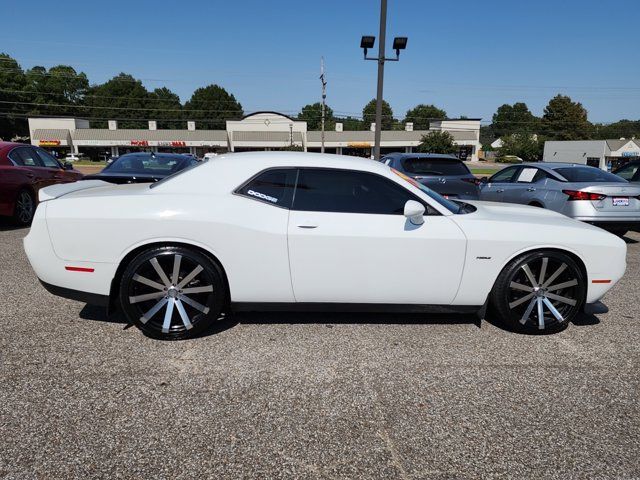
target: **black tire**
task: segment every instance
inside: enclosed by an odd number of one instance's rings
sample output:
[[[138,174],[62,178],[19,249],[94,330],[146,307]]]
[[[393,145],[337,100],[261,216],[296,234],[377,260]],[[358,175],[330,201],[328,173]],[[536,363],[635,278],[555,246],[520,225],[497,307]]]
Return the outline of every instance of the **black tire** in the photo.
[[[206,255],[194,249],[174,246],[152,248],[137,255],[127,266],[122,276],[119,289],[122,308],[129,321],[136,326],[146,335],[153,338],[171,340],[188,338],[200,335],[212,327],[218,319],[226,300],[226,288],[223,274],[220,266]]]
[[[13,221],[16,225],[25,227],[31,225],[36,208],[36,202],[32,193],[28,189],[23,189],[18,192],[15,203],[13,217]]]
[[[544,208],[543,205],[537,202],[533,202],[528,205],[531,206],[539,208]]]
[[[521,255],[510,262],[499,275],[490,296],[491,304],[502,322],[511,330],[533,333],[551,333],[563,330],[581,310],[584,304],[586,295],[586,280],[582,271],[572,257],[557,251],[538,251]],[[542,318],[540,318],[539,305],[542,305]]]

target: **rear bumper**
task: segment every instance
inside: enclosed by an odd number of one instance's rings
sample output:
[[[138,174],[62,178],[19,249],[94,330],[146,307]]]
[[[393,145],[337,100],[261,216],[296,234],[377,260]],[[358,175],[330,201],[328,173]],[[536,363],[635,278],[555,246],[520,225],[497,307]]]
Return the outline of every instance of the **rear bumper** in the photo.
[[[629,230],[640,229],[640,218],[610,217],[573,217],[574,219],[597,226],[604,229]]]

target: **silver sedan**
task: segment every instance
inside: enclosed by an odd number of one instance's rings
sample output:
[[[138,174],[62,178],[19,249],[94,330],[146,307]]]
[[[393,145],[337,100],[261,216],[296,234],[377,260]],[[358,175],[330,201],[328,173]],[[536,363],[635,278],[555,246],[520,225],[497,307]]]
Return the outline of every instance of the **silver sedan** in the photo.
[[[527,163],[508,167],[498,172],[488,179],[483,179],[480,188],[480,200],[524,204],[550,209],[576,219],[596,225],[619,235],[640,226],[640,187],[630,183],[620,177],[596,168],[580,164],[540,162],[541,163]]]

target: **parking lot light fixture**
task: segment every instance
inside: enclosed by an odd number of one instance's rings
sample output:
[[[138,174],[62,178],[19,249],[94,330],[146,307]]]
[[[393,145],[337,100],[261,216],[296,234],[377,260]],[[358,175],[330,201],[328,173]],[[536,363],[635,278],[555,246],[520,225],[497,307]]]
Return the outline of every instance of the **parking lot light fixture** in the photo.
[[[368,49],[369,49],[373,48],[375,44],[375,36],[362,36],[361,40],[360,49],[361,47],[364,51],[364,57],[366,60]]]

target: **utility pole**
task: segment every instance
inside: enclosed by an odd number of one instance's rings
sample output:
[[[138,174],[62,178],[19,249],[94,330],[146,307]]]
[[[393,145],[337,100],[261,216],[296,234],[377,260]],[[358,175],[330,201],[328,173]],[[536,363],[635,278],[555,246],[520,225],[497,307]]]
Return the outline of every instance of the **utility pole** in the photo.
[[[326,99],[326,87],[327,83],[325,79],[324,66],[324,57],[321,57],[321,73],[320,78],[322,86],[322,103],[321,126],[321,153],[325,153],[325,121]]]
[[[381,0],[380,22],[379,35],[378,69],[377,88],[376,111],[374,142],[374,159],[379,161],[380,157],[381,132],[382,122],[383,83],[384,79],[385,46],[386,36],[387,0]]]

